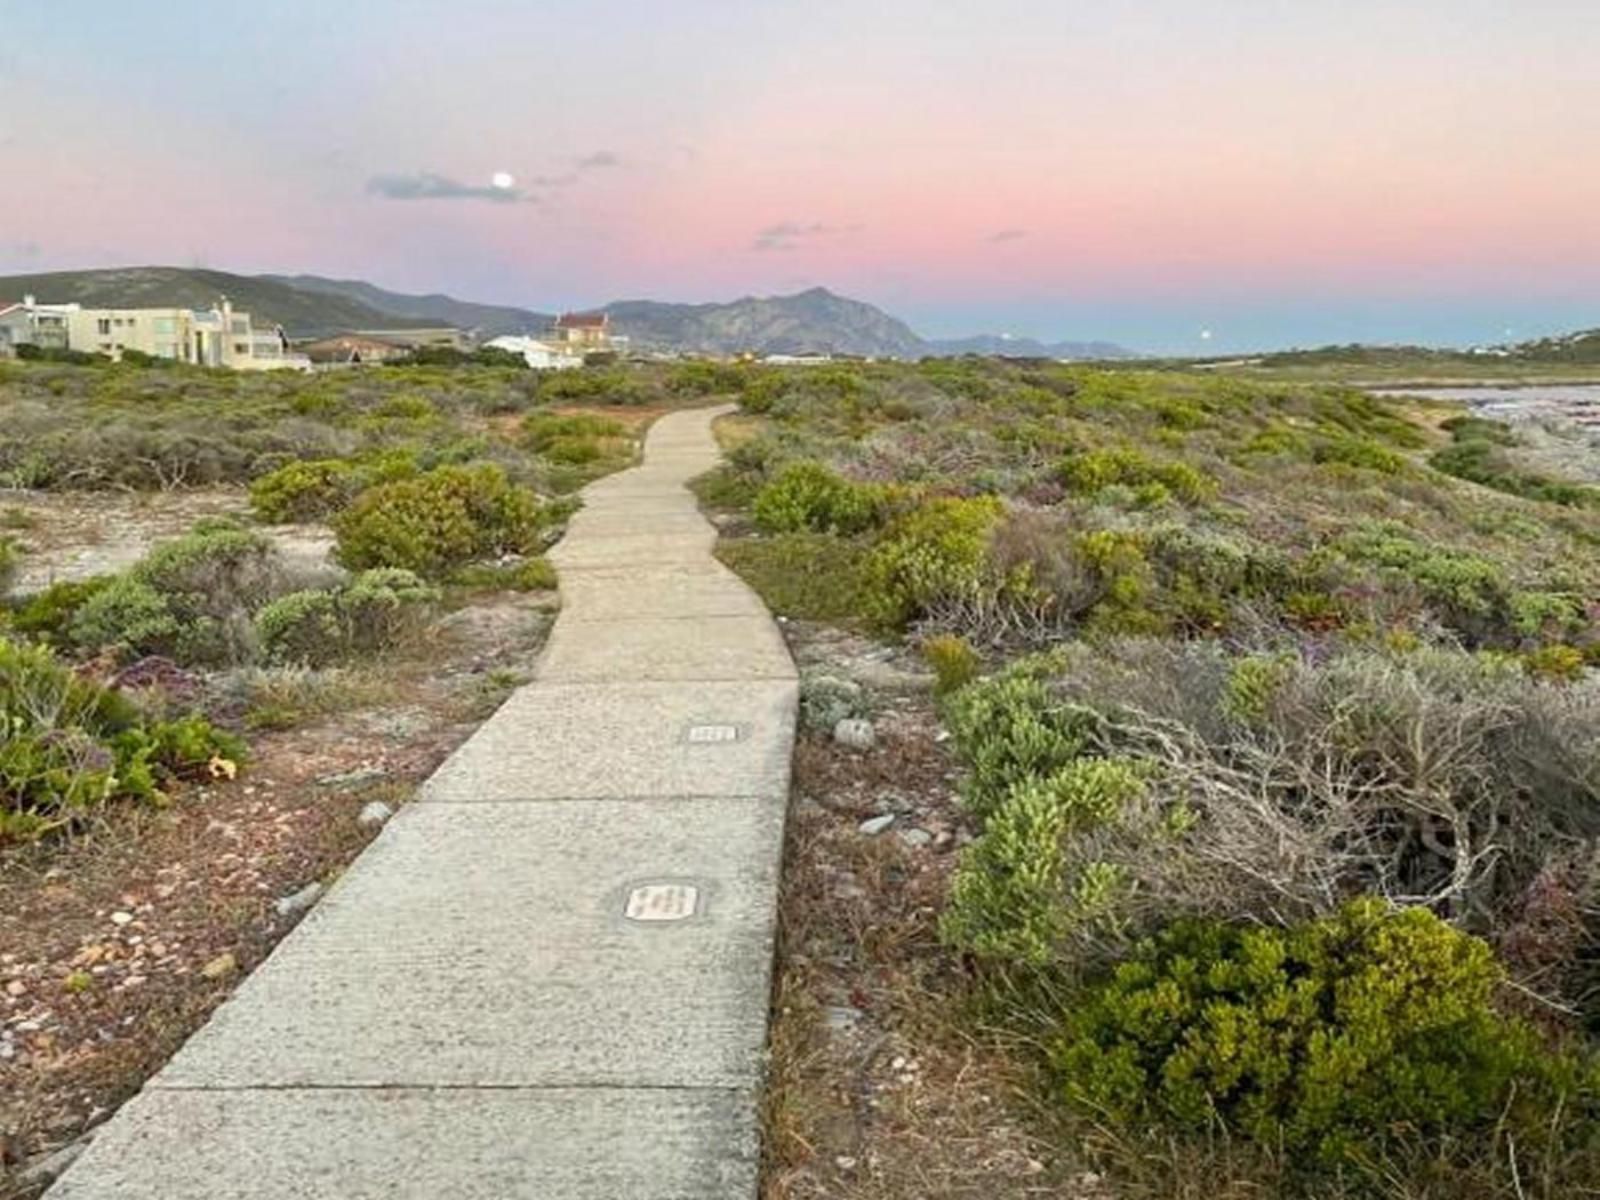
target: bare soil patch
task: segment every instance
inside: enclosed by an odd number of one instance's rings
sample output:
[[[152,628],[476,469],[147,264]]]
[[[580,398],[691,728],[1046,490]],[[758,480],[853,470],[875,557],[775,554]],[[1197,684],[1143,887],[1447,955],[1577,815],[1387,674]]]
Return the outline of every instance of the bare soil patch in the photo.
[[[764,1200],[915,1200],[1043,1196],[1076,1198],[1107,1197],[1098,1179],[1038,1135],[1025,1067],[966,1013],[968,985],[961,962],[939,943],[937,927],[959,848],[972,834],[955,798],[956,768],[947,753],[925,677],[906,653],[824,626],[789,621],[784,628],[801,669],[854,678],[875,700],[876,745],[865,753],[846,749],[822,733],[804,732],[798,740],[780,914],[780,946],[772,1030],[772,1071],[766,1113]],[[892,815],[892,823],[873,835],[861,823]]]

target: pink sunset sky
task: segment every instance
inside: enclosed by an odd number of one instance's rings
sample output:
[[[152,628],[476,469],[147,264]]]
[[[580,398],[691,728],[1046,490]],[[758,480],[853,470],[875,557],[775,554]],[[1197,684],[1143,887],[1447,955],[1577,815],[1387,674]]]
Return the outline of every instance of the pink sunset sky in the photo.
[[[173,2],[158,10],[93,0],[78,5],[11,6],[0,29],[0,274],[143,262],[363,278],[387,287],[555,309],[627,297],[704,300],[822,285],[880,304],[931,336],[1006,331],[1048,338],[1108,338],[1155,350],[1266,346],[1353,340],[1465,343],[1600,325],[1600,21],[1584,2],[1174,0],[1103,4],[679,0],[569,5],[488,0],[288,0],[269,7]]]

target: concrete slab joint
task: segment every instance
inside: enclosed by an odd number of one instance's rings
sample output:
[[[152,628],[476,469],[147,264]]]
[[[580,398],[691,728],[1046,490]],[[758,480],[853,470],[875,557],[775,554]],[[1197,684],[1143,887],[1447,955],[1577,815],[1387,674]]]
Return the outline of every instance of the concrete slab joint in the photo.
[[[564,606],[535,675],[447,761],[238,992],[112,1120],[48,1195],[54,1200],[434,1200],[714,1200],[753,1197],[777,886],[797,698],[795,666],[761,601],[711,556],[715,537],[684,484],[717,462],[709,409],[666,415],[649,433],[641,466],[597,482],[551,557],[561,574]]]

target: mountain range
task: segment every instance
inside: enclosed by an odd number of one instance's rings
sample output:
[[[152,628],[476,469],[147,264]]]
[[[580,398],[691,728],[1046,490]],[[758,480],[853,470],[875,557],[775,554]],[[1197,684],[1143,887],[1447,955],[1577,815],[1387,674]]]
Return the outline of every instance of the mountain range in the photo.
[[[555,320],[553,314],[512,306],[471,303],[440,294],[414,295],[393,292],[363,281],[331,279],[313,275],[240,275],[199,268],[133,267],[0,277],[0,301],[32,295],[45,302],[104,307],[208,307],[224,295],[257,319],[281,324],[292,337],[312,337],[353,330],[374,331],[420,325],[448,325],[476,331],[481,337],[542,332]],[[1134,353],[1108,342],[1039,342],[993,335],[951,340],[924,340],[902,321],[865,302],[842,297],[820,286],[788,296],[746,297],[725,303],[687,304],[634,299],[605,305],[615,333],[627,336],[635,348],[716,353],[835,354],[907,358],[975,353],[1058,358],[1130,358]]]

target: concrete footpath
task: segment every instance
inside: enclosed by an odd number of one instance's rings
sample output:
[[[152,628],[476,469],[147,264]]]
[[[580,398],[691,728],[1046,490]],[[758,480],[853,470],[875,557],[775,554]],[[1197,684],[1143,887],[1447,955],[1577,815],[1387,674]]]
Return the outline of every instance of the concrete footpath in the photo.
[[[596,482],[551,558],[560,571],[564,604],[537,672],[441,769],[214,1018],[112,1119],[49,1196],[54,1200],[478,1200],[714,1200],[753,1197],[777,884],[797,695],[796,672],[777,629],[757,598],[710,555],[715,535],[682,485],[717,462],[707,409],[666,415],[650,431],[643,466]]]

